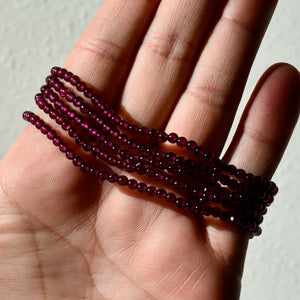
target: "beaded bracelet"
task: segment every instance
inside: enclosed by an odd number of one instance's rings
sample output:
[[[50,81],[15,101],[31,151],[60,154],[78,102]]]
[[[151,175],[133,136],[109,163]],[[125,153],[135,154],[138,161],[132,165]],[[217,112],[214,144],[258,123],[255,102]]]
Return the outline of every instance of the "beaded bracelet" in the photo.
[[[31,112],[24,112],[23,118],[45,134],[75,166],[80,167],[82,171],[95,176],[100,180],[107,180],[151,196],[162,198],[179,208],[183,208],[191,212],[196,216],[210,216],[241,227],[249,231],[250,238],[261,233],[260,225],[269,205],[273,202],[274,197],[278,190],[277,186],[273,182],[227,164],[212,153],[197,145],[196,141],[189,141],[184,137],[180,137],[175,133],[169,133],[136,125],[127,121],[110,109],[98,94],[81,81],[79,77],[62,68],[52,67],[51,75],[46,78],[46,85],[41,86],[41,91],[35,97],[36,104],[58,124],[84,151],[89,152],[95,157],[95,164],[91,165],[78,156],[71,145],[67,145],[62,137],[39,117]],[[161,146],[165,143],[169,143],[186,150],[186,156],[180,156],[173,152],[165,152]],[[117,169],[138,175],[145,179],[150,178],[154,184],[150,185],[145,182],[116,173],[113,169]],[[99,159],[107,165],[111,171],[98,167],[96,163]],[[78,93],[84,94],[82,98]]]

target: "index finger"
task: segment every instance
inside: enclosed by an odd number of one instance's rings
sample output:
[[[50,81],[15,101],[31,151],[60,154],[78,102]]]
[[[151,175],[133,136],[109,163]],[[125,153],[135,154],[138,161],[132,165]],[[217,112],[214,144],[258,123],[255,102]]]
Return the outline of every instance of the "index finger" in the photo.
[[[119,0],[107,0],[103,5],[89,26],[80,38],[66,61],[65,67],[79,76],[84,81],[88,83],[101,92],[106,102],[110,102],[117,97],[121,89],[129,71],[132,60],[141,40],[151,21],[161,0],[133,0],[129,1]]]

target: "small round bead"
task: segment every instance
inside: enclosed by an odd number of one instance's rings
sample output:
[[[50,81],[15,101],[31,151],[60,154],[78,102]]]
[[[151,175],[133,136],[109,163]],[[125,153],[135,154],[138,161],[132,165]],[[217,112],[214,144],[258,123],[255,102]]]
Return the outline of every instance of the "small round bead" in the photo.
[[[54,66],[53,68],[52,66],[51,73],[53,75],[57,75],[58,72],[60,68],[56,66]]]
[[[47,134],[49,132],[50,128],[48,125],[43,125],[40,130],[43,134]]]
[[[22,116],[24,120],[29,121],[30,121],[30,118],[33,117],[33,113],[29,111],[25,111]]]
[[[187,139],[184,137],[180,137],[176,140],[178,141],[176,142],[179,147],[185,147],[187,144]]]
[[[122,175],[123,176],[119,176],[118,180],[118,184],[122,186],[123,186],[127,185],[128,181],[128,178],[127,177]]]
[[[71,160],[73,160],[75,156],[75,154],[73,150],[69,149],[68,149],[66,153],[66,157]]]
[[[69,82],[73,74],[72,73],[67,71],[64,75],[63,78],[65,80],[68,82]]]
[[[155,196],[157,191],[157,189],[153,186],[148,186],[146,191],[149,196]]]
[[[165,197],[167,201],[167,202],[171,203],[175,203],[176,199],[176,197],[174,193],[168,193]]]
[[[90,171],[90,167],[87,163],[83,162],[80,166],[81,171],[85,173],[88,173]]]
[[[79,156],[75,156],[73,159],[73,164],[76,166],[80,166],[82,163],[81,158]]]
[[[136,189],[136,188],[138,184],[136,180],[134,179],[129,179],[128,182],[128,187],[131,189]]]
[[[89,88],[85,88],[83,92],[85,96],[85,97],[90,98],[93,96],[93,90]]]
[[[80,79],[78,76],[74,75],[72,75],[71,79],[70,77],[70,82],[73,86],[77,86],[78,83],[79,85]]]
[[[61,69],[58,69],[57,74],[59,77],[63,78],[64,74],[68,71],[67,70],[63,68],[59,68]]]
[[[109,182],[113,183],[118,181],[118,175],[115,173],[111,173],[113,174],[109,174],[108,178]]]
[[[45,124],[42,120],[38,119],[35,123],[35,127],[38,129],[42,129],[40,128]]]
[[[166,190],[162,189],[158,189],[156,195],[160,198],[165,198],[166,197],[168,193],[167,194]]]
[[[82,82],[78,82],[76,86],[77,90],[81,92],[83,92],[86,87],[86,84]]]
[[[55,131],[54,130],[50,130],[47,134],[47,136],[49,140],[53,140],[56,135]]]
[[[171,143],[176,143],[178,139],[178,135],[175,133],[170,133],[168,136],[168,141]]]
[[[147,190],[147,186],[144,182],[140,182],[139,184],[138,182],[137,189],[139,192],[146,192]]]
[[[59,145],[59,147],[60,151],[64,153],[68,150],[68,146],[63,142],[62,141]]]
[[[100,180],[104,180],[108,179],[109,175],[108,173],[103,171],[103,172],[100,171],[98,175],[98,177]]]
[[[175,201],[175,203],[176,207],[180,208],[184,208],[185,206],[185,201],[181,198],[177,198]]]
[[[168,134],[164,132],[159,132],[157,136],[157,141],[161,143],[163,143],[167,141],[168,139]]]
[[[239,179],[244,179],[244,178],[246,174],[246,172],[242,169],[238,169],[236,172],[236,177]]]
[[[189,151],[190,150],[194,151],[197,146],[197,143],[194,141],[188,141],[186,145],[186,147]]]

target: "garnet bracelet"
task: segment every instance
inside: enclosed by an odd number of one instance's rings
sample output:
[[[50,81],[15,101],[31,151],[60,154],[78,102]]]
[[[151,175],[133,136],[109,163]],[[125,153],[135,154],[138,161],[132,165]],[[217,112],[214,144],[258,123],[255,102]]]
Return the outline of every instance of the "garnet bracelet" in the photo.
[[[151,196],[162,198],[179,208],[188,210],[197,216],[215,217],[221,220],[241,227],[249,231],[250,237],[261,234],[260,224],[278,189],[272,181],[246,172],[226,163],[210,152],[197,145],[196,141],[190,141],[173,133],[168,134],[162,131],[139,126],[127,121],[110,109],[98,94],[81,81],[79,77],[62,68],[52,67],[51,75],[46,78],[46,85],[41,86],[41,92],[34,97],[39,108],[49,115],[83,150],[92,154],[95,159],[93,165],[87,162],[75,152],[74,145],[68,145],[58,133],[33,112],[24,112],[23,118],[32,124],[44,134],[66,155],[67,159],[72,160],[74,165],[80,167],[82,171],[95,176],[100,180],[106,180]],[[178,148],[184,149],[185,156],[165,151],[161,145],[165,143],[173,144]],[[131,173],[137,178],[142,178],[142,181],[122,175],[124,172]],[[99,167],[99,160],[104,163],[106,167]],[[119,169],[121,174],[115,173]]]

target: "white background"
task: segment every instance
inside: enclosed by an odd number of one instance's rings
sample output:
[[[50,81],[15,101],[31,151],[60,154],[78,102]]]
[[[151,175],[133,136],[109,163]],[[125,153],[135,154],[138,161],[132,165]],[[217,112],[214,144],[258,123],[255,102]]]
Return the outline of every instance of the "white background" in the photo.
[[[0,160],[27,124],[20,117],[24,110],[35,109],[33,97],[53,65],[63,65],[65,59],[82,32],[101,6],[104,0],[47,0],[0,0],[0,113]],[[298,123],[287,151],[277,172],[273,178],[279,185],[280,191],[263,224],[263,235],[250,241],[248,255],[246,261],[241,298],[242,300],[255,299],[274,300],[291,299],[299,299],[300,291],[300,235],[299,231],[300,211],[300,127]],[[293,64],[300,70],[300,0],[280,0],[279,4],[256,59],[243,98],[242,107],[249,96],[257,80],[267,67],[276,62],[283,61]]]

